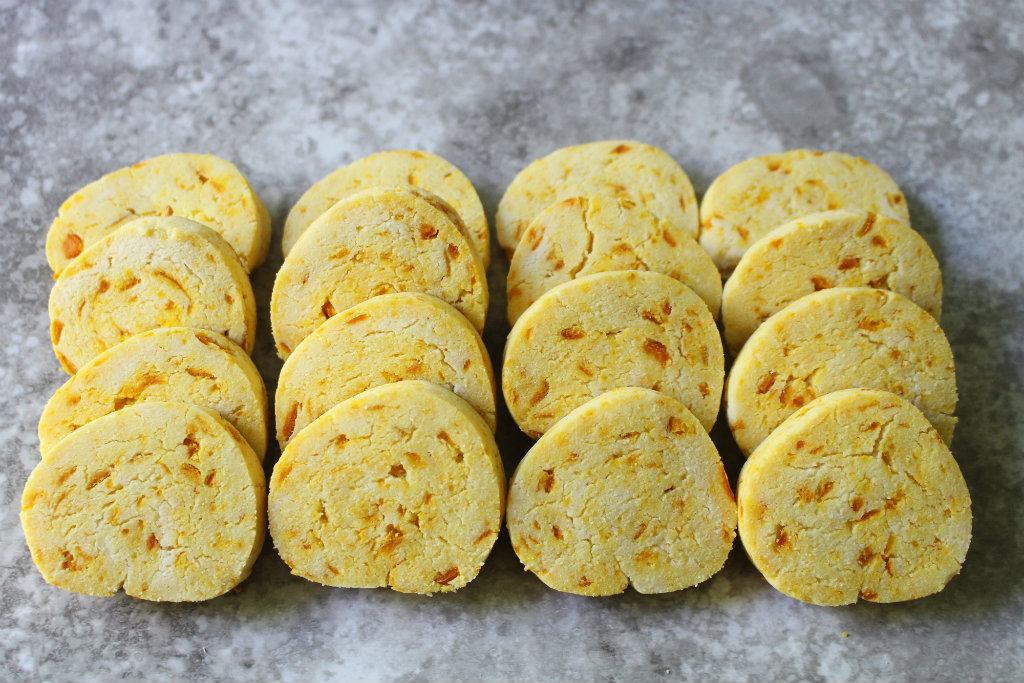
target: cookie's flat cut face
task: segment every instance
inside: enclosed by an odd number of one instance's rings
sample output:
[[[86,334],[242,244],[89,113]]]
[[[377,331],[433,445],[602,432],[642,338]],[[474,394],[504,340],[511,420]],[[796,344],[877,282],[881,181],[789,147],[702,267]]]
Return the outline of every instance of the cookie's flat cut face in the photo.
[[[637,388],[619,388],[592,399],[563,418],[534,445],[517,467],[509,489],[508,522],[513,548],[525,566],[553,589],[583,595],[609,595],[622,592],[630,583],[641,593],[659,593],[683,589],[706,580],[723,566],[736,534],[736,506],[720,457],[705,429],[682,403],[658,392]]]
[[[488,224],[482,205],[473,185],[459,169],[438,155],[418,150],[393,150],[370,155],[332,172],[307,190],[289,212],[284,229],[282,247],[285,257],[308,226],[338,201],[368,188],[411,185],[422,188],[439,197],[453,207],[465,223],[470,240],[486,267],[490,262],[490,240]]]
[[[255,302],[248,276],[231,247],[214,231],[194,221],[176,217],[138,218],[93,244],[61,272],[49,296],[52,344],[63,368],[71,374],[101,353],[135,334],[160,327],[185,327],[210,330],[226,336],[250,354],[253,348],[256,324]]]
[[[266,524],[266,489],[262,466],[243,437],[212,410],[182,403],[150,402],[130,406],[86,424],[45,453],[25,484],[21,507],[21,522],[34,561],[47,582],[69,591],[106,597],[123,588],[129,596],[156,601],[204,601],[229,591],[247,577],[262,546]]]
[[[271,321],[279,355],[286,359],[301,341],[325,321],[341,311],[377,295],[406,291],[430,294],[454,306],[480,333],[489,303],[485,268],[465,234],[465,227],[453,209],[437,197],[415,187],[400,188],[373,188],[338,202],[311,224],[289,253],[276,277],[271,302]]]
[[[269,214],[257,194],[232,163],[211,155],[177,153],[155,157],[111,173],[77,191],[63,203],[48,233],[46,244],[47,260],[57,275],[86,248],[127,222],[141,216],[176,216],[194,220],[214,230],[231,246],[247,272],[262,264],[268,251],[271,233]]]
[[[823,290],[797,300],[764,322],[744,345],[730,372],[726,389],[728,421],[738,445],[747,455],[787,417],[819,396],[843,389],[860,387],[887,390],[911,401],[932,422],[947,444],[952,441],[957,397],[953,357],[949,343],[934,317],[904,297],[888,291],[866,288],[837,288]]]
[[[710,254],[723,273],[730,273],[751,245],[772,230],[791,220],[813,213],[842,209],[861,210],[891,217],[909,225],[909,215],[904,196],[890,176],[877,166],[863,159],[839,152],[822,152],[800,149],[750,159],[730,168],[713,182],[702,199],[700,210],[700,243]]]
[[[968,489],[952,454],[926,418],[910,403],[888,392],[853,388],[820,397],[787,419],[755,450],[743,468],[738,485],[740,538],[751,560],[772,586],[791,597],[818,605],[844,605],[863,599],[882,603],[910,600],[938,592],[958,573],[970,543],[972,519]]]
[[[443,388],[425,382],[410,380],[375,387],[336,406],[293,437],[275,467],[270,486],[270,531],[277,549],[294,574],[326,585],[342,587],[391,587],[398,591],[426,594],[456,590],[475,578],[497,538],[504,506],[505,480],[500,457],[489,428],[468,403]]]
[[[633,203],[695,238],[698,234],[697,201],[689,178],[680,166],[665,152],[653,146],[630,140],[612,140],[589,143],[560,149],[531,163],[514,178],[500,201],[495,219],[497,239],[510,258],[528,226],[544,209],[557,201],[571,197],[601,195]]]
[[[682,401],[708,430],[718,414],[724,375],[724,357],[720,336],[707,306],[691,289],[667,275],[646,271],[613,271],[578,278],[549,290],[519,318],[509,335],[504,354],[502,388],[510,413],[524,432],[536,439],[556,422],[592,397],[618,387],[635,386],[655,389]]]
[[[692,236],[675,224],[657,218],[631,201],[592,196],[565,199],[549,206],[532,222],[511,260],[507,283],[509,323],[513,324],[534,301],[551,288],[580,276],[616,270],[650,270],[668,275],[693,289],[706,303],[713,316],[717,317],[722,293],[721,278],[714,263]]]

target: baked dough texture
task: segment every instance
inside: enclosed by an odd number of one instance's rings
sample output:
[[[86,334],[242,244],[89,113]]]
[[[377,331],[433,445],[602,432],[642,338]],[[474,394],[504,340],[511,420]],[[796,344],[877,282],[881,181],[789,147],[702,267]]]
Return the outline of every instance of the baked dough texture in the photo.
[[[588,596],[619,594],[631,583],[640,593],[660,593],[683,589],[706,580],[723,567],[736,535],[736,504],[718,453],[705,429],[682,403],[658,392],[639,388],[620,388],[591,399],[558,422],[533,446],[516,469],[509,490],[507,520],[513,546],[523,565],[553,589]]]
[[[360,191],[376,186],[414,186],[422,188],[441,198],[457,211],[467,228],[470,239],[486,267],[490,262],[490,240],[488,224],[479,196],[469,179],[455,166],[438,155],[418,150],[393,150],[377,153],[360,159],[329,174],[307,190],[289,212],[284,228],[282,247],[285,257],[308,226],[336,202]]]
[[[247,577],[261,548],[266,526],[266,491],[263,471],[252,449],[234,428],[210,409],[181,403],[151,402],[130,406],[85,425],[47,451],[26,482],[21,505],[21,521],[32,558],[47,582],[66,590],[96,596],[111,596],[121,587],[129,596],[156,601],[200,601],[226,593]]]
[[[64,369],[72,374],[92,359],[132,335],[159,327],[188,327],[219,332],[251,354],[254,344],[256,316],[255,302],[248,276],[231,247],[214,231],[194,221],[176,217],[138,218],[90,246],[62,271],[48,297],[52,344]]]
[[[454,306],[466,317],[478,332],[482,331],[488,305],[486,273],[482,262],[470,244],[459,216],[440,199],[419,188],[372,188],[336,203],[310,225],[288,255],[276,277],[271,302],[271,321],[279,355],[284,359],[323,322],[343,310],[372,297],[398,291],[413,291],[433,295]]]
[[[739,534],[750,559],[771,585],[788,596],[817,605],[845,605],[862,598],[873,602],[894,602],[914,599],[938,592],[959,572],[970,543],[972,520],[969,493],[956,461],[934,428],[915,407],[892,393],[854,388],[822,396],[791,416],[754,451],[742,470],[738,484]]]
[[[195,220],[217,231],[236,253],[247,273],[262,264],[269,248],[271,229],[269,214],[260,198],[235,166],[226,160],[211,155],[177,153],[155,157],[108,174],[79,190],[63,203],[47,235],[46,246],[47,260],[57,275],[86,248],[127,222],[141,216],[178,216]]]
[[[698,218],[696,197],[690,180],[682,168],[665,152],[653,146],[630,140],[611,140],[589,143],[560,149],[531,163],[514,178],[500,201],[495,218],[497,239],[510,258],[529,225],[544,209],[557,201],[576,196],[604,195],[636,204],[694,238],[698,237]]]
[[[324,584],[342,587],[391,587],[398,591],[426,594],[456,590],[475,578],[497,538],[504,506],[505,480],[500,457],[490,429],[470,405],[447,390],[427,382],[411,380],[375,387],[334,407],[293,438],[275,466],[270,485],[269,510],[270,531],[280,555],[296,575]]]
[[[215,332],[178,327],[154,329],[131,337],[97,356],[84,366],[51,397],[43,410],[38,429],[41,452],[47,452],[66,436],[94,420],[133,404],[154,401],[169,401],[196,404],[212,409],[239,431],[262,462],[266,450],[268,409],[265,386],[252,360],[237,344]]]
[[[731,272],[745,251],[757,240],[784,223],[808,214],[837,209],[859,209],[894,218],[906,224],[910,223],[905,198],[892,178],[877,166],[861,158],[842,153],[798,149],[749,159],[730,168],[712,182],[702,200],[700,210],[700,243],[710,254],[723,273]]]
[[[756,242],[745,252],[723,290],[722,315],[726,345],[735,356],[749,336],[766,319],[800,297],[826,288],[864,286],[894,291],[913,301],[939,320],[941,314],[942,280],[938,262],[924,238],[908,226],[893,219],[862,211],[839,210],[814,214],[784,224]]]
[[[627,200],[618,200],[601,196],[567,198],[548,207],[531,223],[511,260],[507,282],[508,302],[508,319],[511,325],[541,295],[556,285],[585,275],[616,270],[649,270],[663,273],[686,284],[704,300],[713,316],[717,317],[722,293],[721,277],[714,263],[691,235],[675,224],[655,218],[651,213]]]
[[[726,389],[727,414],[732,432],[741,450],[749,455],[785,418],[817,397],[841,389],[862,387],[889,391],[910,400],[932,422],[947,444],[951,442],[956,419],[953,415],[958,400],[951,347],[934,317],[904,297],[888,291],[865,288],[836,288],[823,290],[797,300],[764,322],[744,345],[730,372]]]
[[[472,405],[493,432],[496,426],[494,377],[487,351],[480,337],[466,319],[449,305],[429,295],[406,292],[375,297],[342,312],[324,323],[298,346],[284,364],[278,382],[275,403],[278,442],[283,448],[293,436],[335,405],[374,386],[404,380],[425,380],[449,389]]]
[[[559,285],[545,293],[521,316],[509,334],[504,354],[502,388],[509,411],[521,430],[533,438],[541,437],[554,423],[591,398],[617,387],[636,386],[659,390],[681,401],[709,431],[718,414],[724,378],[724,356],[720,336],[706,304],[690,289],[670,276],[648,271],[615,271],[587,276]]]

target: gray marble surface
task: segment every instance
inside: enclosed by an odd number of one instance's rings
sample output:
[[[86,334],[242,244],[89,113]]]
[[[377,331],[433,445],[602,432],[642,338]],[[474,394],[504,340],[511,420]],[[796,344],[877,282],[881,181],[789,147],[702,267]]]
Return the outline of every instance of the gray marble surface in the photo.
[[[6,263],[0,270],[0,628],[0,680],[625,680],[1004,680],[1024,677],[1024,344],[1024,4],[1018,1],[719,3],[395,3],[203,2],[0,2],[0,218]],[[105,172],[165,151],[202,151],[236,161],[264,198],[274,219],[272,258],[253,277],[262,312],[256,359],[272,391],[280,365],[273,352],[266,312],[286,210],[313,181],[350,160],[387,148],[424,148],[461,166],[477,186],[490,217],[513,174],[534,158],[564,145],[615,137],[636,138],[664,148],[684,165],[700,194],[719,172],[747,157],[804,145],[864,155],[889,171],[907,194],[914,226],[927,237],[945,269],[944,324],[956,357],[961,397],[955,453],[969,485],[975,512],[974,540],[961,575],[936,596],[905,604],[818,608],[787,599],[764,583],[737,546],[722,572],[702,586],[674,594],[587,599],[556,593],[522,570],[504,533],[478,579],[456,594],[426,598],[379,590],[330,590],[291,576],[269,543],[242,591],[199,605],[176,605],[78,596],[47,586],[31,564],[17,517],[21,488],[37,457],[36,421],[47,398],[65,379],[49,347],[46,302],[52,280],[43,253],[44,233],[64,197]],[[485,339],[497,359],[504,341],[504,260],[497,255],[489,277],[495,295]],[[499,435],[509,473],[528,445],[505,414]],[[741,460],[720,428],[715,432],[733,477]]]

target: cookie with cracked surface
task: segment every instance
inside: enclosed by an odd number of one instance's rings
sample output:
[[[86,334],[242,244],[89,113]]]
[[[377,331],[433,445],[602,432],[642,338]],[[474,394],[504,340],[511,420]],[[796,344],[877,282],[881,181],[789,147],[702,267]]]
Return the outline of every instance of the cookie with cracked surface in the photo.
[[[342,587],[391,587],[398,591],[427,594],[457,590],[476,577],[497,538],[504,506],[505,480],[500,457],[489,427],[470,405],[446,389],[416,379],[375,387],[337,405],[299,433],[288,444],[271,477],[269,503],[270,533],[281,556],[297,576],[327,585]]]
[[[863,387],[889,391],[909,400],[927,416],[948,445],[952,440],[957,399],[953,355],[948,341],[934,317],[909,300],[893,292],[867,288],[833,288],[802,297],[768,319],[754,332],[738,355],[727,380],[726,401],[729,424],[740,450],[749,455],[785,418],[819,396],[843,389]]]
[[[197,221],[219,233],[232,248],[248,272],[262,264],[268,251],[271,233],[269,213],[257,194],[235,166],[226,160],[211,155],[177,153],[155,157],[110,173],[77,191],[63,203],[47,234],[46,253],[50,266],[57,275],[86,248],[127,222],[141,216],[177,216]]]
[[[808,214],[837,209],[859,209],[890,217],[909,224],[909,214],[904,196],[892,178],[879,167],[861,158],[842,153],[798,149],[749,159],[730,168],[713,181],[704,195],[700,208],[700,243],[710,254],[723,273],[731,272],[747,249],[760,238],[784,223]]]
[[[818,605],[845,605],[862,598],[873,602],[895,602],[919,598],[938,592],[959,572],[970,543],[972,521],[970,496],[962,475],[947,445],[920,411],[903,399],[883,390],[851,389],[822,396],[788,418],[753,453],[742,469],[738,484],[739,534],[749,557],[768,582],[787,596]]]
[[[343,310],[377,295],[405,291],[427,293],[452,305],[467,318],[478,332],[482,331],[488,304],[486,273],[482,262],[470,244],[460,217],[440,199],[417,187],[373,188],[339,201],[313,222],[290,251],[276,277],[271,300],[271,320],[278,353],[284,359],[323,322]]]
[[[661,593],[683,589],[703,582],[722,568],[736,536],[736,504],[719,454],[704,428],[682,403],[659,392],[638,388],[619,388],[590,400],[559,421],[532,447],[517,467],[509,488],[507,522],[514,550],[525,566],[553,589],[583,595],[610,595],[622,592],[630,583],[640,593]]]
[[[495,218],[497,239],[510,258],[531,222],[547,207],[557,201],[576,196],[604,195],[636,204],[694,238],[698,236],[697,200],[692,185],[685,171],[665,152],[650,145],[630,140],[609,140],[589,143],[560,149],[532,162],[515,177],[500,201]]]
[[[199,223],[179,217],[138,218],[91,245],[61,272],[49,296],[51,339],[57,356],[65,370],[72,374],[98,355],[137,333],[160,327],[188,327],[219,332],[251,354],[254,344],[256,321],[255,301],[248,276],[231,247],[214,231]]]
[[[66,436],[94,420],[133,404],[154,401],[173,401],[200,405],[214,410],[240,432],[261,461],[266,451],[268,410],[266,390],[261,377],[249,356],[236,344],[218,333],[181,327],[155,329],[131,337],[97,356],[84,366],[51,397],[43,410],[38,429],[41,450],[44,454]]]
[[[542,294],[557,285],[583,275],[616,270],[650,270],[666,274],[688,285],[705,301],[713,316],[717,318],[722,292],[721,278],[714,263],[693,237],[676,225],[656,217],[634,203],[598,196],[569,198],[553,204],[540,213],[527,230],[510,263],[507,282],[508,304],[508,319],[511,325]]]
[[[941,313],[942,282],[939,264],[924,238],[908,226],[894,219],[862,211],[841,210],[814,214],[784,224],[753,244],[740,260],[723,291],[722,316],[726,343],[734,356],[757,327],[769,317],[802,296],[827,288],[864,286],[894,291],[913,301],[938,319]]]
[[[709,431],[718,413],[724,377],[724,355],[720,337],[708,307],[691,289],[669,276],[649,271],[615,271],[585,276],[560,285],[546,292],[521,316],[509,334],[504,354],[502,388],[509,411],[523,432],[537,439],[566,414],[599,394],[625,385],[657,389],[681,401]]]
[[[496,425],[494,376],[487,351],[479,335],[464,317],[448,304],[430,295],[406,292],[378,296],[345,310],[324,323],[303,341],[287,359],[280,373],[275,402],[278,441],[283,448],[293,436],[335,405],[374,386],[404,380],[425,380],[449,389],[473,406],[493,431]]]
[[[399,186],[408,185],[422,188],[441,198],[457,211],[466,226],[470,240],[486,267],[490,262],[490,240],[488,224],[479,196],[469,179],[455,166],[438,155],[419,150],[390,150],[367,156],[332,172],[308,189],[291,209],[285,223],[282,241],[282,249],[285,257],[308,226],[336,202],[358,192],[374,186]]]
[[[211,599],[232,589],[248,576],[263,544],[266,522],[266,493],[263,469],[242,435],[212,410],[182,403],[152,402],[133,405],[90,422],[46,452],[27,480],[21,501],[21,523],[35,564],[48,583],[69,591],[96,596],[110,596],[122,588],[129,596],[156,601],[195,601]]]

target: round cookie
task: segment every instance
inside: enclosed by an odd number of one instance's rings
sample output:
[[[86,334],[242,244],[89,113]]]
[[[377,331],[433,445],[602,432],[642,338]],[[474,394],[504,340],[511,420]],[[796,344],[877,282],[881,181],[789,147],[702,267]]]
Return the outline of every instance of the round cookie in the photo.
[[[456,590],[475,578],[498,536],[504,504],[505,480],[499,454],[488,426],[470,405],[447,390],[430,383],[413,380],[377,386],[334,407],[292,438],[275,467],[270,484],[269,511],[270,533],[279,552],[294,574],[323,584],[342,587],[391,587],[399,591],[428,594]]]
[[[137,333],[160,327],[186,327],[218,331],[250,353],[253,349],[256,324],[255,300],[248,277],[230,246],[212,230],[196,222],[176,217],[138,218],[93,244],[62,271],[48,297],[52,344],[63,368],[71,374],[101,353]]]
[[[942,283],[939,264],[924,238],[907,225],[893,219],[862,211],[840,210],[809,215],[780,226],[753,244],[740,260],[723,291],[722,314],[726,344],[735,356],[749,336],[766,319],[800,297],[825,288],[864,286],[894,291],[913,301],[938,319],[941,313]]]
[[[282,241],[282,249],[285,257],[308,226],[335,203],[355,193],[374,186],[417,186],[437,195],[455,209],[465,223],[470,240],[486,267],[490,262],[490,240],[488,224],[480,199],[473,185],[459,169],[438,155],[418,150],[393,150],[370,155],[334,171],[308,189],[291,209],[285,223]]]
[[[541,295],[556,285],[584,275],[615,270],[649,270],[664,273],[686,284],[704,300],[713,316],[717,317],[722,293],[721,278],[713,261],[694,239],[677,225],[657,218],[630,201],[593,196],[567,198],[548,207],[531,223],[511,260],[507,281],[508,303],[508,318],[511,325]]]
[[[65,437],[89,422],[133,404],[152,401],[176,401],[204,406],[215,411],[241,433],[261,461],[264,457],[267,443],[267,394],[262,380],[250,357],[235,343],[215,332],[175,327],[159,328],[135,335],[95,357],[66,382],[50,399],[43,410],[38,429],[41,450],[44,454]]]
[[[949,343],[934,317],[907,299],[892,292],[867,288],[832,288],[804,296],[764,322],[743,346],[730,372],[726,389],[727,416],[736,442],[747,455],[788,416],[818,396],[843,389],[862,387],[889,391],[908,399],[926,415],[947,443],[951,442],[956,419],[953,415],[957,400],[953,355]]]
[[[861,158],[842,153],[800,149],[750,159],[734,166],[715,179],[704,195],[700,209],[700,242],[724,273],[732,271],[745,251],[756,241],[778,226],[807,214],[840,209],[859,209],[891,217],[909,225],[909,215],[904,196],[890,176],[877,166]]]
[[[924,415],[905,400],[882,390],[851,389],[822,396],[788,418],[753,453],[742,470],[738,486],[740,538],[750,558],[769,583],[788,596],[817,605],[842,605],[858,601],[892,602],[915,599],[938,592],[959,572],[970,542],[972,521],[968,488],[951,453]]]
[[[613,140],[589,143],[560,149],[531,163],[514,178],[500,201],[495,218],[497,238],[509,258],[530,224],[544,209],[557,201],[576,196],[603,195],[632,202],[695,238],[698,234],[697,201],[691,182],[681,167],[665,152],[653,146],[630,140]]]
[[[640,593],[663,593],[697,585],[722,569],[736,533],[736,504],[718,453],[706,431],[683,404],[659,392],[638,388],[620,388],[591,399],[561,420],[538,440],[518,465],[509,487],[507,521],[514,550],[525,566],[553,589],[583,595],[610,595],[622,592],[631,583]]]
[[[283,448],[293,436],[335,405],[372,387],[402,380],[424,380],[443,386],[469,402],[493,431],[496,426],[494,377],[488,354],[479,335],[462,315],[449,305],[429,295],[405,292],[374,297],[334,316],[301,342],[284,364],[279,377],[275,402],[278,441]]]
[[[509,334],[504,354],[502,389],[510,412],[522,431],[537,439],[553,424],[592,397],[618,387],[635,386],[658,390],[681,401],[709,431],[717,416],[724,378],[724,356],[718,330],[706,305],[692,290],[669,276],[649,271],[616,271],[585,276],[560,285],[546,292],[521,316]]]
[[[46,452],[27,480],[21,502],[21,522],[34,562],[47,582],[66,590],[97,596],[111,596],[121,587],[129,596],[156,601],[194,601],[210,599],[229,591],[247,577],[262,546],[266,523],[265,476],[256,455],[233,427],[209,409],[181,403],[151,402],[130,406],[84,425]]]
[[[271,300],[271,322],[279,355],[285,359],[302,340],[333,315],[374,296],[400,291],[412,291],[433,295],[454,306],[480,333],[489,303],[485,268],[466,237],[460,217],[441,200],[417,188],[372,188],[338,202],[311,224],[289,253],[276,277]]]
[[[257,194],[234,165],[213,155],[175,153],[155,157],[108,174],[79,190],[64,202],[47,235],[46,254],[51,268],[58,274],[85,249],[123,224],[140,216],[177,216],[194,220],[214,229],[232,248],[248,272],[263,264],[269,247],[271,228],[269,214]]]

